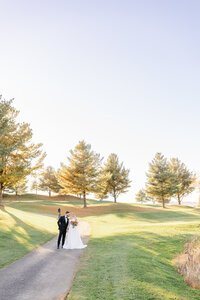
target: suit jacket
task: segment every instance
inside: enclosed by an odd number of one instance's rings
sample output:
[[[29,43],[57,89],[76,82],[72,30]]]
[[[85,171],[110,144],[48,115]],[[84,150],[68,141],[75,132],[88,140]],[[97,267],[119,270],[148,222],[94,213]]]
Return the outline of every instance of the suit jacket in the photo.
[[[58,221],[57,223],[59,228],[59,230],[64,231],[66,231],[69,221],[68,217],[67,219],[67,223],[66,220],[65,216],[61,216]]]

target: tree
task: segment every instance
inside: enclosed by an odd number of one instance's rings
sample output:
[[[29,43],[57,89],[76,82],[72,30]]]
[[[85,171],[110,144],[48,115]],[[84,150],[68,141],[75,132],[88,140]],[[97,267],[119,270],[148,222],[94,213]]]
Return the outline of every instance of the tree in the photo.
[[[156,198],[154,197],[150,197],[150,196],[146,194],[148,201],[152,202],[155,206],[156,200]]]
[[[105,173],[102,167],[99,173],[96,186],[95,197],[100,200],[104,200],[104,199],[108,198],[108,196],[107,183],[110,178],[110,174]]]
[[[7,187],[9,188],[7,188],[10,192],[15,193],[16,197],[20,194],[24,194],[27,190],[27,186],[28,180],[26,178],[22,178],[21,180],[14,183],[9,186]]]
[[[0,99],[0,205],[2,205],[2,200],[3,190],[10,186],[14,186],[24,178],[25,178],[29,175],[35,170],[41,167],[43,160],[45,156],[41,149],[42,144],[35,144],[31,142],[32,136],[32,131],[27,123],[23,123],[21,124],[16,121],[19,112],[15,109],[12,105],[13,100],[8,101]]]
[[[34,191],[35,191],[36,195],[37,195],[39,187],[39,184],[37,179],[35,178],[32,183],[31,186],[31,190]]]
[[[66,194],[70,193],[75,195],[79,194],[83,195],[84,208],[88,207],[87,206],[86,197],[87,194],[92,193],[96,191],[97,179],[99,173],[101,158],[100,160],[100,155],[91,150],[91,146],[84,141],[80,141],[78,145],[74,148],[76,149],[70,151],[70,157],[68,157],[69,164],[67,166],[63,164],[61,165],[61,169],[58,173],[58,181],[62,188],[61,192]]]
[[[55,171],[53,167],[49,166],[48,166],[42,174],[41,172],[41,177],[39,179],[39,183],[38,188],[43,191],[48,191],[49,195],[50,198],[52,192],[58,193],[61,187],[58,183],[58,179],[57,179]]]
[[[197,181],[196,179],[195,185],[197,188],[199,193],[198,202],[198,206],[200,206],[200,182],[199,177]]]
[[[140,189],[136,195],[136,202],[140,202],[143,203],[149,201],[149,200],[146,194],[144,189]]]
[[[184,197],[185,196],[193,192],[195,188],[195,184],[196,176],[186,168],[185,164],[181,162],[178,158],[172,158],[170,161],[169,166],[171,171],[176,177],[177,184],[176,185],[177,190],[176,193],[179,206],[180,205]]]
[[[161,153],[156,153],[155,157],[151,163],[149,165],[149,171],[147,174],[147,180],[146,187],[147,195],[150,197],[155,197],[158,202],[162,203],[163,208],[165,208],[165,203],[169,202],[172,196],[176,194],[177,190],[176,186],[177,184],[176,176],[172,173],[169,167],[167,160]]]
[[[102,182],[101,184],[103,188],[100,191],[100,196],[103,192],[106,196],[106,194],[110,194],[113,196],[115,204],[117,201],[117,197],[121,194],[127,192],[127,190],[130,186],[129,174],[129,170],[124,168],[123,163],[119,163],[119,160],[117,155],[113,153],[109,155],[109,156],[106,163],[105,163],[103,168],[102,169]]]

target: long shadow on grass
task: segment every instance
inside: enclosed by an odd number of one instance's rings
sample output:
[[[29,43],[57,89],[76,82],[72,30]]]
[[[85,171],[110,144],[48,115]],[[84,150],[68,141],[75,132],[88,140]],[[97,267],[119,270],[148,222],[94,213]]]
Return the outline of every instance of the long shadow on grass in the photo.
[[[35,227],[28,224],[24,222],[13,214],[4,209],[3,209],[5,213],[15,220],[15,224],[10,232],[1,232],[0,236],[1,244],[0,249],[1,253],[0,258],[0,267],[4,266],[19,258],[23,256],[32,250],[38,245],[42,244],[54,237],[55,235],[48,232],[48,231],[36,229]]]
[[[122,211],[122,209],[116,210],[117,209],[110,210],[106,212],[106,209],[102,210],[100,209],[96,211],[96,213],[89,209],[86,213],[87,215],[85,216],[99,216],[107,214],[114,214],[119,217],[122,218],[128,218],[133,220],[133,222],[136,221],[152,223],[163,222],[171,222],[175,221],[186,222],[190,222],[191,220],[195,220],[200,222],[200,214],[196,214],[178,211],[171,211],[167,210],[165,211],[161,210],[147,211],[143,210],[142,212],[143,208],[139,208],[134,209],[134,207],[131,209],[127,207],[127,211]]]
[[[131,214],[130,212],[128,215],[128,217],[134,219],[136,221],[142,221],[150,223],[165,222],[176,221],[180,221],[189,222],[192,220],[199,220],[200,223],[200,215],[190,214],[192,213],[186,213],[178,211],[177,212],[171,211],[158,211],[156,212],[136,212]],[[121,214],[121,213],[117,215],[122,218],[123,218],[127,217],[127,214]]]
[[[191,289],[184,281],[181,275],[178,274],[176,269],[172,266],[171,261],[178,253],[182,251],[184,243],[191,235],[189,234],[183,236],[179,235],[171,236],[162,236],[157,234],[144,231],[133,235],[128,234],[124,235],[119,235],[103,238],[92,238],[89,243],[90,248],[93,252],[86,265],[81,266],[78,276],[77,281],[75,281],[74,290],[75,294],[78,294],[79,286],[83,286],[82,293],[87,295],[91,294],[94,295],[92,299],[129,299],[133,300],[148,299],[183,299],[185,300],[200,299],[200,291]],[[85,283],[84,274],[88,275]],[[89,286],[86,282],[90,282]]]

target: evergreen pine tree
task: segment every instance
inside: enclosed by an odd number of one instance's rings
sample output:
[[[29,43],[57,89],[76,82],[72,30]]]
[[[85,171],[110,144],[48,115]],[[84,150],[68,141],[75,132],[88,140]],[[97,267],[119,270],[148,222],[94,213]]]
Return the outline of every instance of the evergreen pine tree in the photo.
[[[10,186],[14,186],[24,178],[25,178],[29,175],[35,170],[41,167],[45,154],[42,153],[41,148],[42,144],[35,144],[31,142],[32,136],[32,131],[27,123],[20,124],[16,120],[18,112],[12,105],[12,100],[8,101],[3,100],[0,97],[0,205],[2,205],[2,200],[3,190]]]
[[[149,200],[144,189],[140,189],[136,195],[136,202],[144,203],[148,201]]]
[[[27,189],[27,186],[28,180],[25,176],[25,178],[22,178],[14,183],[8,186],[7,190],[12,193],[15,193],[16,197],[19,195],[26,193]]]
[[[91,145],[85,143],[85,141],[80,141],[78,145],[74,148],[76,149],[70,151],[71,156],[67,158],[69,162],[68,166],[62,164],[61,169],[58,173],[58,181],[62,188],[61,192],[67,194],[69,193],[75,195],[80,194],[83,196],[84,208],[87,208],[86,195],[95,192],[97,187],[97,179],[99,174],[100,168],[100,155],[95,153],[91,149]]]
[[[41,173],[41,177],[39,179],[39,183],[38,188],[42,191],[46,191],[49,193],[49,197],[51,197],[51,193],[53,192],[58,193],[61,188],[61,187],[58,183],[58,179],[57,179],[55,171],[53,167],[49,166],[45,169],[45,171]]]
[[[176,177],[177,184],[176,185],[177,190],[176,192],[178,203],[180,206],[184,196],[185,196],[193,192],[195,188],[195,182],[196,178],[194,174],[187,169],[184,163],[183,163],[177,158],[172,158],[170,161],[169,166],[171,171]]]
[[[156,153],[155,157],[151,163],[149,165],[149,171],[147,174],[147,178],[146,189],[148,196],[153,197],[155,197],[158,202],[162,203],[163,208],[165,208],[165,203],[168,203],[173,195],[175,195],[177,191],[177,186],[176,188],[177,182],[176,177],[171,171],[168,164],[167,159],[160,153]]]
[[[31,186],[31,190],[34,191],[35,191],[36,195],[37,195],[39,188],[39,183],[37,179],[38,178],[35,178],[32,183]]]
[[[129,174],[129,170],[124,168],[123,163],[119,163],[119,160],[117,155],[113,153],[109,155],[109,156],[106,163],[104,165],[101,172],[100,185],[102,188],[99,189],[101,190],[96,193],[101,195],[102,193],[106,195],[110,194],[113,196],[115,204],[117,201],[117,197],[121,194],[127,192],[127,191],[130,186]]]
[[[98,178],[96,187],[95,196],[96,198],[100,200],[104,200],[104,199],[108,198],[108,196],[107,183],[110,178],[110,174],[105,172],[104,172],[103,168],[101,168]]]

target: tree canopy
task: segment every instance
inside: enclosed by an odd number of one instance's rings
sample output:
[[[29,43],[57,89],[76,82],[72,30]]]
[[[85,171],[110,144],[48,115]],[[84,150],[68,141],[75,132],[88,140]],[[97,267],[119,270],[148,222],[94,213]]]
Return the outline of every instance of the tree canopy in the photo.
[[[181,162],[178,158],[172,158],[169,163],[169,166],[171,171],[176,177],[176,193],[179,206],[180,205],[184,197],[189,194],[193,192],[195,188],[195,182],[196,178],[195,174],[194,174],[186,168],[185,164]]]
[[[91,145],[86,143],[85,141],[80,141],[74,150],[70,150],[70,157],[68,157],[68,165],[62,164],[57,176],[58,176],[58,181],[62,188],[61,191],[62,193],[78,195],[79,194],[83,195],[84,207],[87,207],[86,196],[87,194],[92,193],[96,191],[97,181],[100,169],[100,161],[101,163],[100,155],[95,153],[91,148]]]
[[[52,166],[48,166],[41,174],[42,175],[39,178],[38,190],[39,189],[42,191],[46,191],[49,193],[49,197],[51,197],[51,193],[53,192],[58,193],[61,188],[61,187],[58,183],[58,181],[55,170],[54,169]],[[34,186],[36,190],[36,182],[34,182]]]
[[[155,157],[151,163],[149,165],[149,171],[147,174],[147,179],[146,188],[147,194],[151,197],[155,197],[157,201],[162,203],[164,209],[166,203],[168,203],[173,195],[175,195],[177,190],[177,181],[176,177],[171,171],[169,167],[169,165],[166,158],[160,153],[156,153]]]
[[[31,142],[32,136],[32,131],[27,123],[18,123],[17,120],[18,112],[12,105],[13,100],[8,101],[0,99],[0,206],[2,202],[2,194],[3,190],[12,186],[16,186],[17,182],[19,182],[24,179],[34,171],[42,166],[42,162],[45,156],[41,149],[42,144],[35,144]]]
[[[99,195],[99,198],[105,198],[109,194],[113,196],[115,204],[117,201],[117,197],[121,194],[127,192],[130,185],[129,174],[129,170],[124,168],[123,163],[120,163],[117,155],[113,153],[109,155],[109,156],[106,163],[104,165],[101,170],[97,192],[97,195]]]
[[[136,195],[136,202],[144,203],[149,201],[149,200],[144,189],[140,189]]]

